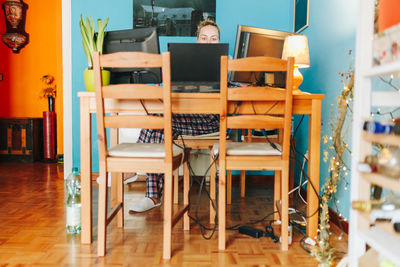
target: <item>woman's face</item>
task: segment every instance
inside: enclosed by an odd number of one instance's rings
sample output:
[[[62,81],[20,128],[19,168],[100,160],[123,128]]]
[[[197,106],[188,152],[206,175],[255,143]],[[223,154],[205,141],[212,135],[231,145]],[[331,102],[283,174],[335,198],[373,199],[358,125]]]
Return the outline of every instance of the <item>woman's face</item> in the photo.
[[[197,39],[197,43],[219,43],[219,33],[217,28],[216,27],[211,25],[208,25],[200,29],[199,35]]]

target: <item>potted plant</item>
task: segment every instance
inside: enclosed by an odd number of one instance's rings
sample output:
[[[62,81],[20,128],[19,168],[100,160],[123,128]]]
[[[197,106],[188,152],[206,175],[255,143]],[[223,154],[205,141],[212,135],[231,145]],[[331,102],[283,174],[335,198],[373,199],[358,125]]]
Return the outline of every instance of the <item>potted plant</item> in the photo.
[[[57,89],[54,76],[49,74],[45,74],[40,79],[42,83],[42,88],[39,94],[41,98],[47,98],[48,102],[48,111],[43,111],[43,130],[44,160],[47,162],[54,162],[56,158],[57,152],[57,124],[55,108],[55,101],[56,93]]]
[[[80,25],[80,29],[81,31],[83,48],[88,62],[88,69],[84,69],[84,78],[85,84],[87,91],[95,91],[94,86],[94,80],[92,58],[92,51],[99,51],[101,55],[103,51],[103,45],[105,34],[105,28],[110,18],[107,18],[103,23],[101,19],[97,19],[98,29],[98,34],[95,33],[95,25],[92,17],[84,19],[81,14]],[[102,70],[102,77],[103,85],[108,85],[110,81],[110,72],[107,70]]]

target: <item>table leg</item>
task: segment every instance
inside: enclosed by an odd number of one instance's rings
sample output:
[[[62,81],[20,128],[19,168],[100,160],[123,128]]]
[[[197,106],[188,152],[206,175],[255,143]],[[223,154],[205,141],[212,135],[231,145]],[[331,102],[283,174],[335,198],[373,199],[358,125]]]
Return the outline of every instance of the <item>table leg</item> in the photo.
[[[216,202],[216,164],[218,163],[214,162],[214,160],[212,154],[213,153],[211,149],[210,150],[210,166],[211,164],[210,173],[210,218],[210,224],[214,224],[215,222],[215,211],[212,202],[214,202],[216,208],[217,203]]]
[[[80,98],[80,134],[81,156],[81,204],[82,202],[81,210],[81,243],[86,244],[90,244],[92,241],[92,196],[91,173],[91,160],[92,162],[91,153],[91,115],[89,109],[89,98]]]
[[[321,100],[312,100],[312,107],[309,124],[309,168],[308,172],[310,181],[307,186],[307,216],[312,216],[307,219],[307,235],[310,237],[315,239],[317,235],[318,223],[318,212],[319,204],[318,197],[312,187],[313,186],[319,195],[319,177],[320,155],[320,148],[321,116]]]

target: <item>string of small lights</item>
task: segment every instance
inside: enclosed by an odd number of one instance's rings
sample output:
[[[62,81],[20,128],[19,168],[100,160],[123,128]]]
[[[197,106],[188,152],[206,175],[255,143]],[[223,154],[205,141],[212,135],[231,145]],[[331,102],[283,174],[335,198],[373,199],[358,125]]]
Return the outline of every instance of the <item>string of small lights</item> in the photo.
[[[329,150],[323,150],[323,162],[329,162],[329,177],[325,178],[325,183],[322,189],[322,195],[320,205],[318,236],[318,243],[311,253],[322,265],[330,266],[333,262],[335,258],[336,249],[331,246],[330,241],[329,208],[328,203],[333,202],[339,217],[339,225],[341,228],[342,221],[346,220],[339,211],[338,205],[340,202],[335,195],[338,190],[339,182],[344,181],[344,190],[347,191],[350,185],[347,179],[350,169],[344,159],[346,153],[351,153],[345,138],[349,129],[349,125],[347,118],[350,116],[348,111],[351,111],[351,105],[353,94],[354,76],[354,72],[351,64],[349,70],[343,73],[338,73],[342,78],[343,89],[340,96],[337,97],[337,106],[334,113],[330,114],[335,117],[330,119],[330,127],[332,132],[331,136],[323,136],[323,141]],[[343,235],[343,228],[339,238],[340,240]],[[339,111],[337,115],[335,113]]]
[[[343,90],[337,98],[337,105],[335,112],[339,111],[338,115],[331,119],[331,124],[332,136],[323,136],[323,142],[327,145],[328,149],[323,151],[323,162],[329,162],[329,171],[330,175],[326,178],[324,186],[322,188],[322,194],[320,206],[320,222],[318,232],[318,246],[311,251],[312,255],[322,264],[332,264],[335,258],[335,248],[332,248],[329,239],[331,235],[329,223],[329,211],[328,202],[333,204],[339,216],[339,226],[342,227],[342,221],[347,221],[339,210],[338,205],[341,201],[335,197],[340,183],[344,183],[343,188],[346,192],[350,186],[348,177],[351,170],[344,159],[348,155],[352,155],[345,138],[351,123],[346,123],[352,112],[351,105],[353,95],[354,77],[354,73],[351,64],[349,70],[343,73],[339,73],[342,78]],[[396,119],[396,115],[400,110],[400,106],[390,111],[382,111],[379,107],[375,112],[371,112],[371,117],[380,116],[389,116],[392,121]],[[396,91],[400,93],[400,84],[397,86],[399,79],[392,76],[388,80],[380,77],[380,81]],[[344,232],[342,228],[342,233],[338,236],[339,241],[343,236]],[[330,154],[329,150],[334,152]]]
[[[378,108],[376,112],[371,112],[371,117],[375,117],[376,115],[385,116],[389,115],[391,120],[392,121],[394,122],[396,117],[392,114],[394,114],[398,111],[400,111],[400,107],[398,107],[390,111],[382,112],[380,108]],[[400,116],[400,113],[399,114]]]

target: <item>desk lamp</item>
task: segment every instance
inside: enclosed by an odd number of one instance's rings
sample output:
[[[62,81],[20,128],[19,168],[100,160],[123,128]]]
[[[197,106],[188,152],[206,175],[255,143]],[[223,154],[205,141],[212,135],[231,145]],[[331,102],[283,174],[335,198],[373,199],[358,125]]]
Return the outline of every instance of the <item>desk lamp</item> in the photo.
[[[295,59],[294,69],[293,84],[293,91],[300,91],[298,88],[303,81],[303,77],[298,68],[308,68],[310,65],[309,54],[308,41],[306,35],[290,35],[285,38],[282,55],[282,59],[286,59],[289,57],[294,57]]]

